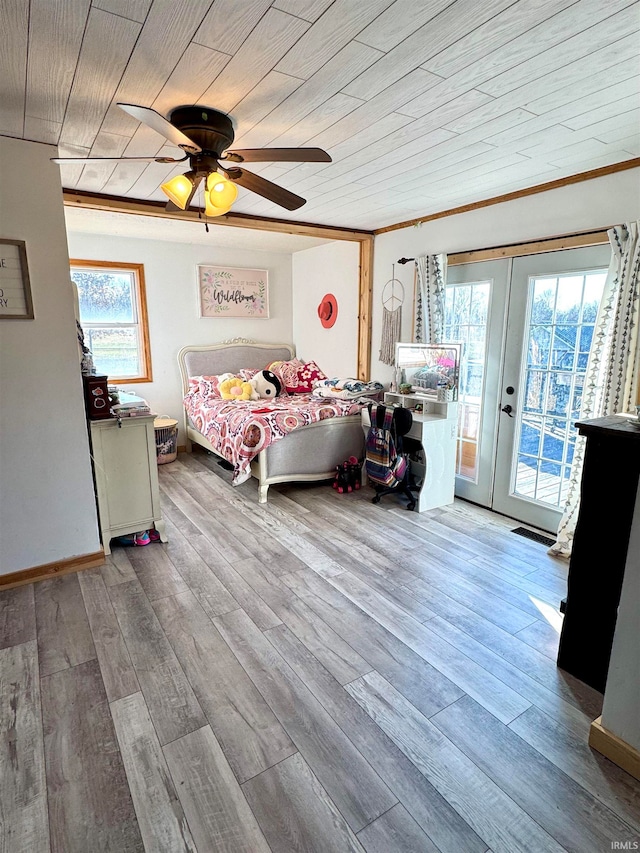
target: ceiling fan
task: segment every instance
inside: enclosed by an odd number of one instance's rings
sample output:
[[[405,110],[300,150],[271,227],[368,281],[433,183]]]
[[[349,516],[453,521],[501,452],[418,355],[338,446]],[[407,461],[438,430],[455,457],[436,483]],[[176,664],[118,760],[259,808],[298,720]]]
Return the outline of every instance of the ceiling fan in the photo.
[[[236,165],[227,168],[226,163],[237,164],[248,162],[331,162],[331,157],[321,148],[273,148],[228,150],[234,139],[234,130],[231,118],[226,114],[208,107],[186,106],[173,109],[168,120],[154,109],[136,105],[118,103],[119,107],[136,119],[156,131],[186,153],[183,158],[161,157],[126,157],[52,158],[57,164],[140,162],[177,163],[189,161],[189,171],[168,181],[160,187],[169,198],[168,209],[187,209],[201,183],[205,178],[205,212],[207,216],[217,216],[227,212],[237,197],[237,184],[289,210],[295,210],[305,204],[305,199],[258,175]]]

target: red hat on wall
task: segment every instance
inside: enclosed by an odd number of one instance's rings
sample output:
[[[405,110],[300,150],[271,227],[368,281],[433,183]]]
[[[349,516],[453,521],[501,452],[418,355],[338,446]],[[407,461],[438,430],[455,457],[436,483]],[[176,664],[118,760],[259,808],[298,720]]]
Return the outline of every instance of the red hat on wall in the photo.
[[[329,293],[324,296],[318,308],[318,315],[324,328],[331,328],[334,324],[337,318],[338,308],[336,297],[332,294]]]

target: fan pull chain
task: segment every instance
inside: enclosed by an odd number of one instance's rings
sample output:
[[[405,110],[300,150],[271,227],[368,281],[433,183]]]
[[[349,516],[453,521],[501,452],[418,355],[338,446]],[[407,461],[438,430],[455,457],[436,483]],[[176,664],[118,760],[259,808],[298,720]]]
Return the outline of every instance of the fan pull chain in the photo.
[[[208,222],[205,215],[204,225],[205,223],[205,229],[206,233],[209,233],[209,229]],[[202,211],[200,208],[198,211],[198,216],[201,221],[202,221]],[[205,204],[204,199],[204,194],[205,190],[203,185],[203,204]]]

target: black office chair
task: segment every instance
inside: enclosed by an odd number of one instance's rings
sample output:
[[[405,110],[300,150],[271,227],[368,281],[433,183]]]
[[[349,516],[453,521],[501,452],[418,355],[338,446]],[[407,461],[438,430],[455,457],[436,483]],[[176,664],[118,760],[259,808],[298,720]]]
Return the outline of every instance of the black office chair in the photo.
[[[410,432],[413,422],[413,417],[411,411],[403,407],[386,407],[382,405],[377,405],[375,410],[376,414],[375,423],[372,414],[374,404],[369,404],[369,411],[371,428],[382,428],[385,412],[392,409],[392,417],[390,433],[398,456],[404,455],[404,437]],[[369,481],[377,493],[372,499],[372,503],[378,504],[383,496],[391,494],[401,494],[408,498],[407,510],[414,511],[416,504],[416,497],[411,490],[418,490],[412,479],[410,465],[407,457],[406,466],[402,478],[398,483],[392,486],[385,486],[375,482],[369,474]]]

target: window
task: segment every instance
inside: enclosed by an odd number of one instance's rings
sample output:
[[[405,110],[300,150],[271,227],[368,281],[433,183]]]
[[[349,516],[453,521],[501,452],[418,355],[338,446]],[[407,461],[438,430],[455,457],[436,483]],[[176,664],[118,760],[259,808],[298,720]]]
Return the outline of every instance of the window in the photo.
[[[97,372],[105,374],[113,381],[144,382],[152,380],[143,265],[93,261],[71,260],[71,277],[78,290],[80,319],[85,338],[85,343],[91,351]]]

